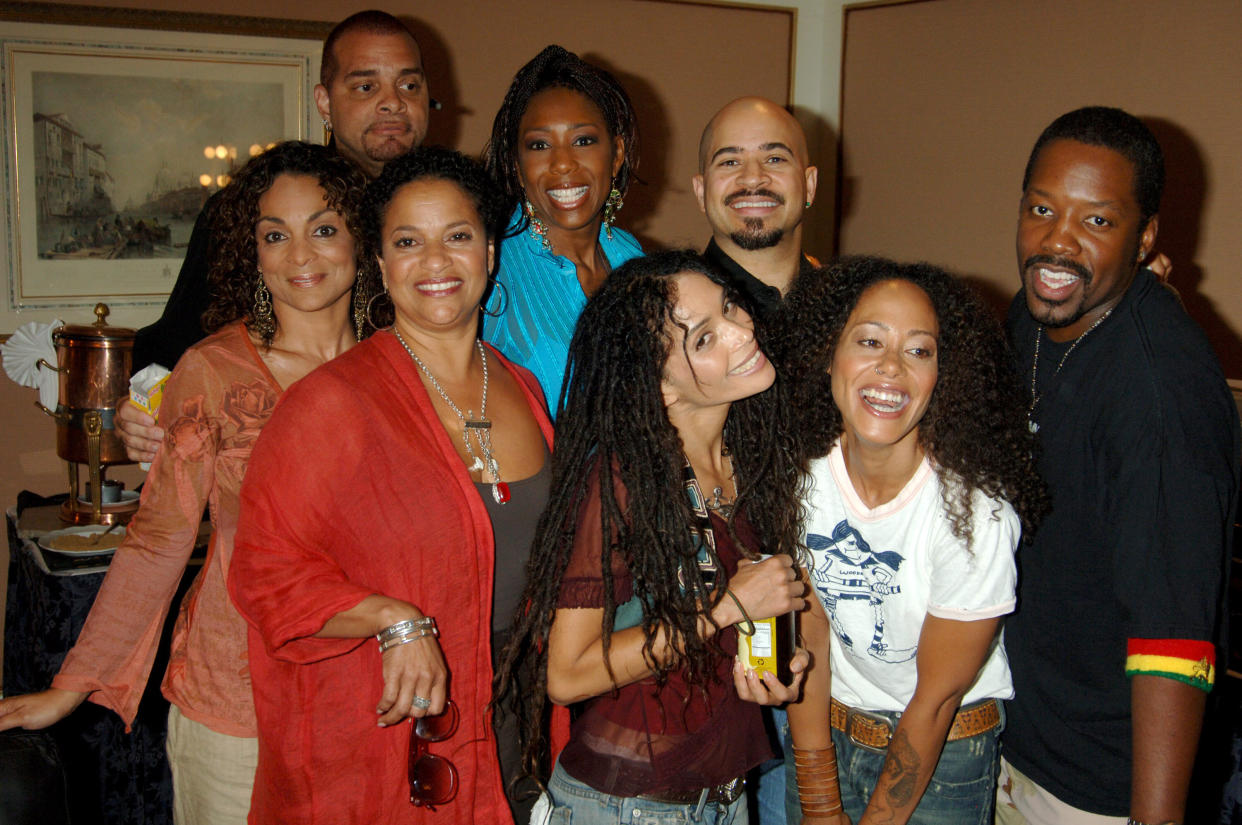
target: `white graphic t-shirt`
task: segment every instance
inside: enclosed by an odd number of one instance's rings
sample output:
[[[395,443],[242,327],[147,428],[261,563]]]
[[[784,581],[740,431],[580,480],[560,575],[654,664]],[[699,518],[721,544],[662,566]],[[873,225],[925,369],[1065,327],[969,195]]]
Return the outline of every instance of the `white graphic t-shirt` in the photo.
[[[833,632],[831,656],[833,698],[852,707],[880,711],[902,711],[909,703],[917,681],[916,660],[918,643],[925,615],[965,622],[1010,614],[1015,604],[1016,573],[1014,551],[1020,535],[1020,521],[1010,505],[975,491],[972,503],[973,539],[970,549],[952,533],[942,499],[940,480],[926,458],[896,498],[874,509],[865,506],[848,477],[839,442],[827,456],[812,463],[813,485],[808,495],[807,543],[812,555],[811,581],[829,617]],[[963,699],[963,705],[985,698],[1011,698],[1013,684],[999,635],[979,675]]]

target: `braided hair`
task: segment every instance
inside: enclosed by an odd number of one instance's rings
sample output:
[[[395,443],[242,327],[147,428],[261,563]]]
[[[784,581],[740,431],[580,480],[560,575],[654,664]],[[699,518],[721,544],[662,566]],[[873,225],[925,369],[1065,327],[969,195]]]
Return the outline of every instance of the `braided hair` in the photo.
[[[586,305],[570,345],[570,386],[558,422],[550,501],[540,519],[526,572],[526,588],[497,677],[496,700],[518,717],[526,771],[541,781],[547,774],[547,644],[588,491],[599,489],[600,564],[604,606],[601,630],[605,662],[615,683],[608,654],[617,606],[613,571],[624,569],[643,605],[644,655],[660,684],[674,671],[682,671],[689,683],[702,687],[714,678],[720,647],[699,633],[703,612],[723,598],[725,587],[708,588],[694,561],[698,548],[691,538],[696,522],[683,481],[683,444],[665,409],[661,380],[674,343],[677,274],[699,273],[724,288],[724,280],[697,253],[672,250],[632,260],[616,270]],[[776,392],[771,389],[731,404],[723,438],[733,460],[739,491],[734,513],[744,513],[765,551],[799,556],[798,476]],[[667,662],[660,664],[652,654],[656,636],[673,640]],[[729,532],[737,546],[742,547],[730,517]]]
[[[622,164],[612,183],[623,197],[639,161],[637,119],[628,95],[611,73],[582,59],[558,45],[549,45],[517,72],[495,117],[491,137],[483,152],[485,167],[501,187],[508,216],[525,198],[518,176],[519,134],[520,123],[533,97],[548,88],[564,88],[580,93],[594,104],[603,115],[610,139],[621,138],[624,147]],[[524,216],[517,233],[527,228]]]

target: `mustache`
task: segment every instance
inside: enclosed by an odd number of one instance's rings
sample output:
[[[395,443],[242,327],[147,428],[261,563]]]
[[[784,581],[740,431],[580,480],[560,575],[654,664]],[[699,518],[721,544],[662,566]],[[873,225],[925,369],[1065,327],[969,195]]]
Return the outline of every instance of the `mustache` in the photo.
[[[1044,265],[1067,269],[1072,271],[1085,281],[1089,281],[1092,277],[1091,272],[1083,265],[1076,261],[1044,254],[1033,254],[1024,261],[1023,268],[1025,270],[1037,265]]]
[[[729,206],[735,201],[758,196],[770,199],[781,205],[785,204],[785,198],[772,190],[759,188],[752,190],[739,190],[727,196],[724,200],[724,205]]]

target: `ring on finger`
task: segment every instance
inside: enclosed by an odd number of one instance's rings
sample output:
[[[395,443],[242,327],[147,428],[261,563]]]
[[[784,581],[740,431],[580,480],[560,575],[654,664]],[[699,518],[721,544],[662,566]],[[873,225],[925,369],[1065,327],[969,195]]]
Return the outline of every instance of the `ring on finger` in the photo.
[[[422,710],[427,710],[431,705],[431,699],[415,695],[412,700],[412,707]]]

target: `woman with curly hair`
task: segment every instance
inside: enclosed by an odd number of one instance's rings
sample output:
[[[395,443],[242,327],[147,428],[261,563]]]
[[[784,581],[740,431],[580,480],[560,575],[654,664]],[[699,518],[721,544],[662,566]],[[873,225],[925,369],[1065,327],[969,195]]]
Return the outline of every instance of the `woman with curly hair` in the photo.
[[[806,534],[813,586],[829,617],[832,644],[811,649],[818,664],[830,658],[832,739],[792,732],[794,760],[787,762],[789,796],[798,788],[804,822],[841,822],[841,809],[855,823],[990,823],[1003,714],[1000,701],[1012,695],[1010,675],[998,633],[1002,617],[1015,608],[1015,547],[1046,509],[1046,494],[1036,472],[1022,401],[1001,328],[965,285],[935,266],[899,264],[878,258],[850,258],[798,278],[781,310],[781,362],[808,480]],[[796,822],[799,804],[791,797],[788,814]]]
[[[582,309],[613,268],[643,252],[634,237],[613,225],[639,159],[636,117],[626,92],[609,72],[558,46],[549,45],[518,71],[494,120],[492,135],[484,153],[487,168],[501,187],[509,220],[497,275],[498,287],[490,293],[486,309],[497,317],[484,319],[484,338],[536,374],[555,415],[564,377],[569,342]]]
[[[383,329],[349,353],[315,372],[288,392],[255,449],[246,481],[229,591],[250,627],[250,663],[254,678],[260,749],[251,823],[512,823],[503,780],[506,766],[490,707],[494,650],[514,613],[536,519],[547,497],[552,430],[536,380],[478,339],[479,304],[494,272],[497,237],[505,219],[493,182],[476,162],[448,149],[424,148],[388,163],[366,192],[366,234],[378,257],[385,289],[369,314]]]
[[[379,276],[360,243],[359,209],[364,179],[350,164],[325,147],[287,141],[250,160],[223,192],[217,225],[221,234],[209,269],[215,297],[204,319],[210,336],[187,350],[166,384],[159,416],[167,436],[153,463],[138,509],[115,556],[84,628],[47,692],[0,701],[0,727],[40,728],[61,720],[86,699],[116,711],[128,724],[134,719],[156,652],[164,620],[194,546],[204,507],[210,507],[212,533],[204,566],[181,603],[162,689],[170,704],[167,748],[173,775],[175,823],[243,823],[249,808],[257,756],[255,709],[246,657],[246,625],[230,602],[225,587],[239,514],[241,482],[253,447],[283,390],[319,365],[350,349],[362,335],[361,311]]]
[[[756,340],[751,320],[726,291],[720,276],[693,252],[665,252],[631,261],[616,270],[586,306],[570,347],[570,384],[558,426],[551,496],[538,528],[527,569],[526,588],[497,684],[498,701],[515,704],[522,726],[526,768],[541,779],[548,775],[545,701],[582,708],[547,784],[554,820],[590,823],[643,821],[642,816],[686,816],[690,822],[723,823],[746,820],[741,776],[770,755],[758,704],[789,701],[797,695],[806,654],[796,656],[791,686],[735,667],[736,624],[777,616],[805,605],[793,561],[798,549],[797,470],[781,437],[781,409],[771,388],[776,374]]]

